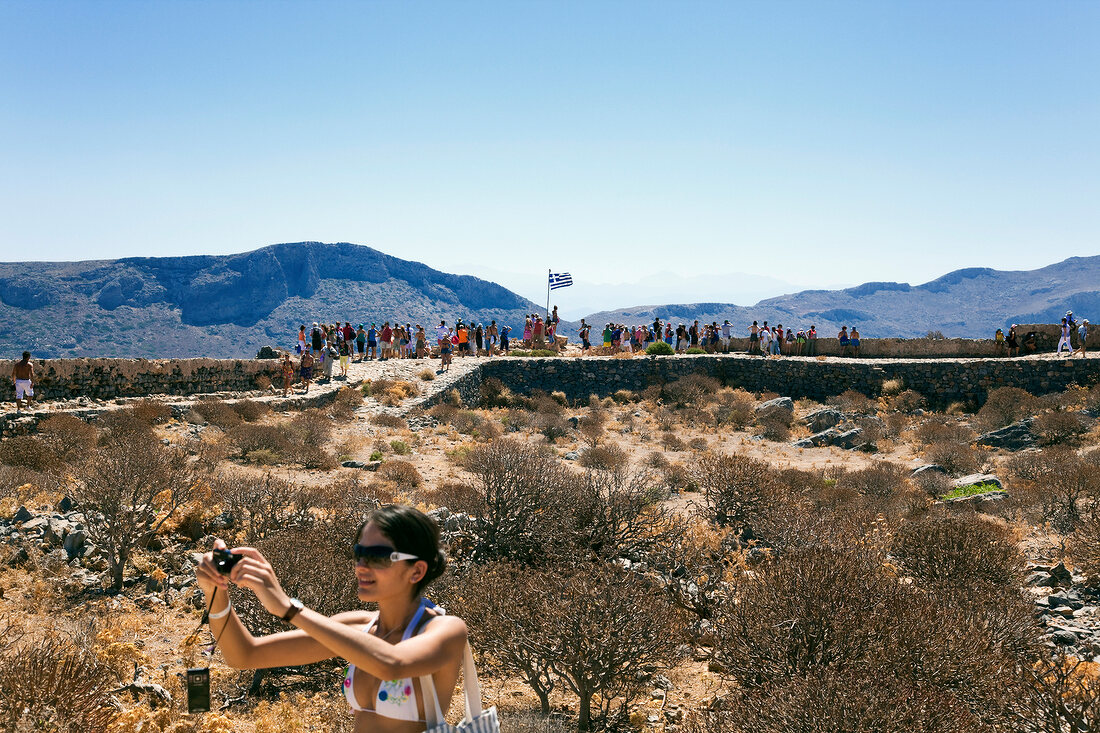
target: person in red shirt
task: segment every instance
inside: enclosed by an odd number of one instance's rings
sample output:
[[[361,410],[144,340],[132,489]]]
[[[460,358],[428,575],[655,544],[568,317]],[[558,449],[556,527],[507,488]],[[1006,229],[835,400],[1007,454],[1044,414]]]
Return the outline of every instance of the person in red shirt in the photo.
[[[382,360],[392,357],[392,345],[393,331],[388,321],[386,322],[381,331],[381,346]]]

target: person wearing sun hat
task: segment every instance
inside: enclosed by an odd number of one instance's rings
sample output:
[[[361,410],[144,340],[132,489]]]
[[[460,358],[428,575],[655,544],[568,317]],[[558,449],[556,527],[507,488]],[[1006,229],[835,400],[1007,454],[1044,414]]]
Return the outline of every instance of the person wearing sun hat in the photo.
[[[1077,349],[1073,351],[1074,356],[1079,353],[1082,357],[1086,356],[1086,342],[1089,322],[1087,318],[1082,320],[1078,327],[1078,333],[1079,345]]]

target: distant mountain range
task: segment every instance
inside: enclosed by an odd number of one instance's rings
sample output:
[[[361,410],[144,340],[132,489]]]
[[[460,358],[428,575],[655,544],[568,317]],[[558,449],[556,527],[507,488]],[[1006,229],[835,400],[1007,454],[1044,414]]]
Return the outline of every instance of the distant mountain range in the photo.
[[[433,327],[443,318],[451,324],[458,318],[522,322],[524,315],[541,308],[498,285],[473,277],[448,274],[359,245],[308,242],[272,245],[247,253],[223,256],[155,257],[60,263],[38,262],[0,263],[0,352],[11,356],[27,348],[40,357],[114,356],[121,357],[250,357],[265,345],[293,345],[298,326],[316,321],[399,321]]]
[[[1027,271],[1002,271],[986,268],[959,269],[922,285],[892,282],[872,282],[840,290],[809,290],[760,301],[751,307],[724,303],[702,303],[634,307],[596,313],[586,317],[589,322],[601,326],[606,322],[645,323],[658,318],[676,323],[732,321],[741,336],[754,319],[801,330],[815,324],[820,332],[832,335],[843,326],[857,326],[864,337],[919,337],[936,330],[948,337],[990,338],[998,327],[1007,329],[1013,323],[1057,323],[1068,309],[1095,322],[1100,321],[1100,256],[1071,258],[1043,268]]]
[[[290,346],[299,325],[319,320],[400,321],[433,326],[439,319],[496,320],[520,329],[525,315],[543,308],[492,282],[473,277],[448,274],[359,245],[307,242],[273,245],[240,255],[126,259],[62,263],[40,262],[0,263],[0,353],[11,357],[28,348],[38,357],[250,357],[265,345]],[[632,307],[587,315],[590,324],[651,322],[655,317],[676,322],[731,320],[739,334],[755,319],[800,328],[815,324],[823,334],[856,324],[865,337],[922,336],[935,329],[947,336],[986,337],[1011,323],[1055,322],[1069,309],[1100,322],[1100,257],[1074,258],[1034,271],[1000,271],[982,268],[959,270],[925,284],[871,283],[836,291],[811,290],[764,300],[753,306],[713,303]],[[563,323],[563,333],[575,336],[575,324]]]

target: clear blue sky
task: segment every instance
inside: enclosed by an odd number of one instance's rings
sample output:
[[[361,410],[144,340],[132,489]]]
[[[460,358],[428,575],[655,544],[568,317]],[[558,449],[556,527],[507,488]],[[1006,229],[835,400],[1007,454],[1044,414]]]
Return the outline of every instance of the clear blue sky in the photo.
[[[1100,250],[1100,7],[1098,2],[542,2],[153,2],[0,0],[0,261],[240,252],[286,240],[352,241],[449,271],[513,273],[496,279],[538,300],[547,268],[570,271],[581,281],[622,282],[665,271],[673,277],[742,271],[805,285],[887,280],[922,282],[964,265],[1024,270]]]

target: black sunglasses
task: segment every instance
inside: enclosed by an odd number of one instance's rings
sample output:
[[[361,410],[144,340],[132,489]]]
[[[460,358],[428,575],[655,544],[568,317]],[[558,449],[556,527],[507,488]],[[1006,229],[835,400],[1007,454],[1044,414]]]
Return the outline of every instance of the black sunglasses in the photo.
[[[384,545],[375,545],[367,546],[356,543],[353,547],[353,553],[356,564],[363,564],[373,568],[388,568],[395,562],[403,560],[418,560],[417,556],[411,554],[398,552],[392,547]]]

